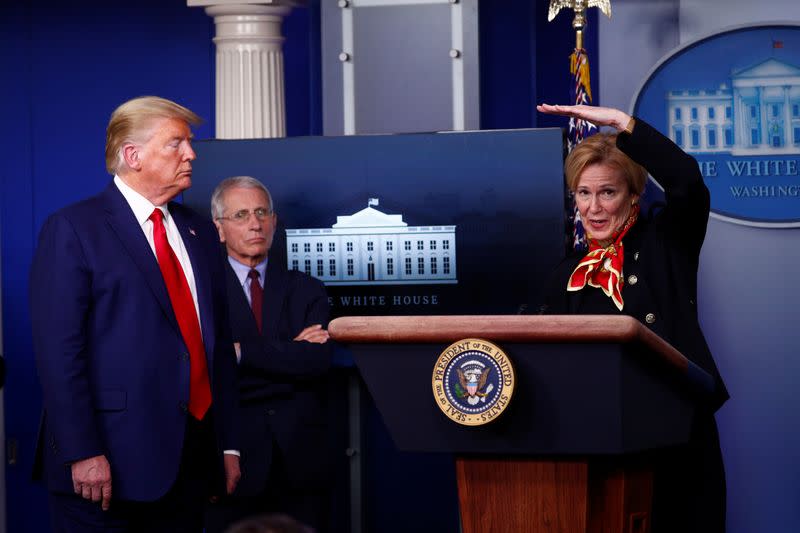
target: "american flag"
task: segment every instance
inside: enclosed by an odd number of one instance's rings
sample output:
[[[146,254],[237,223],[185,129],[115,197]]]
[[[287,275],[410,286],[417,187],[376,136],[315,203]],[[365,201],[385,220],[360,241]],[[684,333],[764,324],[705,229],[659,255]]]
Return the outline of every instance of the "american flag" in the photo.
[[[591,104],[592,100],[588,57],[584,48],[576,48],[570,58],[570,69],[572,76],[572,82],[570,90],[571,101],[576,105],[585,104]],[[568,140],[568,150],[570,151],[584,139],[596,131],[596,126],[586,121],[572,117],[569,121]],[[572,199],[573,248],[578,251],[585,250],[587,246],[585,238],[585,232],[577,206]]]

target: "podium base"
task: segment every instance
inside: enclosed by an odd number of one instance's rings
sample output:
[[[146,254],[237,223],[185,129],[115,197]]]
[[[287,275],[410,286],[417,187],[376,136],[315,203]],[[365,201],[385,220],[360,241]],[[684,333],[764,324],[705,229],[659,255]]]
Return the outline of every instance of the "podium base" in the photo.
[[[494,459],[474,457],[458,457],[456,463],[462,533],[649,533],[652,496],[652,467],[640,461],[622,457],[568,460]]]

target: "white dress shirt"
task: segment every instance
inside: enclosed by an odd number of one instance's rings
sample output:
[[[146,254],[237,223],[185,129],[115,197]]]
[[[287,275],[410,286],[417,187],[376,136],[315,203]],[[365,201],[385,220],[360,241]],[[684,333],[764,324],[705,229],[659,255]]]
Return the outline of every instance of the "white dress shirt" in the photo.
[[[155,206],[146,198],[126,184],[120,177],[115,175],[114,182],[130,206],[146,238],[155,257],[157,258],[153,234],[153,223],[149,218],[156,207],[163,212],[163,220],[168,241],[176,256],[182,268],[189,286],[197,315],[199,324],[201,323],[200,318],[196,286],[190,259],[176,225],[169,212],[166,205]]]

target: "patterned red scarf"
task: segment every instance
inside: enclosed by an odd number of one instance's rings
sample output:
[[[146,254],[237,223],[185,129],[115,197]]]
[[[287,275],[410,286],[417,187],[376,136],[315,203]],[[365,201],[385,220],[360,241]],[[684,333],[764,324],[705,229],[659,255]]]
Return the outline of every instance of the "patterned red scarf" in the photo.
[[[622,311],[624,304],[621,289],[624,282],[623,273],[624,250],[622,240],[628,231],[636,222],[639,212],[639,207],[638,203],[632,207],[632,211],[623,227],[612,235],[611,243],[604,247],[594,239],[589,239],[589,251],[577,266],[569,278],[567,286],[567,291],[578,291],[584,288],[587,284],[593,287],[599,288],[612,299],[618,310]]]

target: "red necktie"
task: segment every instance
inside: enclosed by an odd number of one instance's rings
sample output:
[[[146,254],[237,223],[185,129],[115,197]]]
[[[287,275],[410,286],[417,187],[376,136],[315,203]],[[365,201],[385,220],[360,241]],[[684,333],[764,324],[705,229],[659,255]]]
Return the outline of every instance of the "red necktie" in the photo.
[[[190,384],[189,413],[197,419],[202,420],[211,404],[211,393],[204,346],[201,335],[198,317],[192,296],[183,270],[173,250],[168,241],[163,223],[163,214],[160,209],[155,209],[149,218],[153,223],[153,235],[158,262],[183,339],[189,351],[190,361]]]
[[[262,312],[263,290],[259,280],[259,272],[252,268],[248,274],[251,281],[250,282],[251,308],[254,315],[259,332],[262,332]]]

